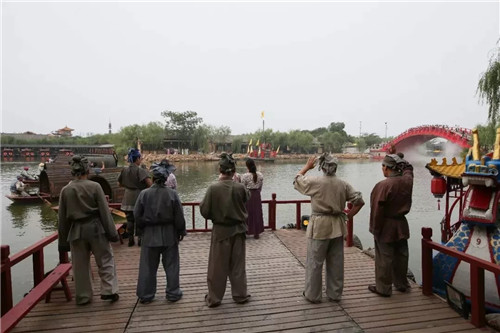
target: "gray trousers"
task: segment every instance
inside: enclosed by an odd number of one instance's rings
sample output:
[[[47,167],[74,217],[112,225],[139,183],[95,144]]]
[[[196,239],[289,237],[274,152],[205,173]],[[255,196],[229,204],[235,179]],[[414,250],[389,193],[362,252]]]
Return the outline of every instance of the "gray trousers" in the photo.
[[[247,301],[250,296],[247,292],[246,263],[246,246],[245,241],[246,237],[244,233],[237,234],[227,239],[220,241],[214,241],[214,236],[212,232],[212,237],[209,257],[207,277],[208,289],[208,294],[206,298],[207,305],[211,306],[221,303],[226,289],[228,276],[231,284],[232,297],[235,302],[241,303]]]
[[[392,283],[397,288],[409,288],[410,286],[407,279],[409,253],[407,240],[401,240],[396,242],[384,243],[375,240],[375,271],[376,289],[381,293],[388,295],[392,295]]]
[[[179,276],[180,272],[179,251],[178,244],[170,246],[158,247],[148,247],[143,245],[141,248],[138,283],[136,293],[139,298],[143,300],[152,300],[156,294],[157,284],[157,273],[161,256],[162,263],[166,276],[166,297],[168,300],[175,301],[181,298],[183,293],[180,287]]]
[[[94,254],[95,261],[98,267],[98,272],[100,279],[100,291],[101,295],[110,295],[118,292],[118,284],[113,252],[110,243],[102,234],[92,239],[78,239],[70,242],[74,280],[75,282],[76,304],[83,304],[92,300],[93,294],[90,261],[91,252]]]
[[[326,274],[325,279],[326,289],[326,293],[329,298],[333,300],[340,300],[343,291],[344,275],[344,251],[343,236],[332,239],[322,240],[308,239],[306,266],[305,285],[304,295],[310,302],[320,302],[322,298],[322,278],[323,262],[326,261]]]

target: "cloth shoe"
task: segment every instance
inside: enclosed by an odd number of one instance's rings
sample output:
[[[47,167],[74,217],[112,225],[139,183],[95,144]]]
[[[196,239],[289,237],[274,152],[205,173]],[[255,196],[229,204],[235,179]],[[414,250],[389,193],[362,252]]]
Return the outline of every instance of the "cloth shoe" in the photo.
[[[130,236],[128,242],[128,246],[131,247],[135,245],[135,243],[134,236]]]
[[[117,301],[119,300],[119,296],[116,292],[115,294],[107,295],[101,295],[101,300],[108,300],[112,302],[112,303]]]
[[[138,241],[137,245],[140,247],[142,243],[142,238],[140,237],[138,237]]]
[[[376,285],[369,285],[368,288],[368,290],[382,297],[390,297],[391,295],[389,294],[385,294],[381,293],[376,289]]]

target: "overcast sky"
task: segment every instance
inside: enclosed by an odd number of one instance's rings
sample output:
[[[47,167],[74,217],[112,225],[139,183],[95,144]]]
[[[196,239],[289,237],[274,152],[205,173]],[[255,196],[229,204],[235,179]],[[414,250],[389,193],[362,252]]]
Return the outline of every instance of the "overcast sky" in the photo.
[[[365,2],[361,3],[339,2],[296,3],[286,2],[148,2],[2,2],[2,133],[33,131],[44,135],[67,125],[74,129],[73,135],[107,133],[110,120],[114,132],[125,126],[163,120],[161,111],[196,111],[206,124],[230,127],[233,135],[262,130],[261,110],[265,112],[265,127],[278,131],[324,127],[333,122],[345,122],[347,134],[374,133],[384,137],[387,122],[387,135],[394,136],[411,127],[427,124],[459,125],[470,128],[487,121],[487,106],[479,104],[476,94],[477,83],[499,39],[499,2]]]

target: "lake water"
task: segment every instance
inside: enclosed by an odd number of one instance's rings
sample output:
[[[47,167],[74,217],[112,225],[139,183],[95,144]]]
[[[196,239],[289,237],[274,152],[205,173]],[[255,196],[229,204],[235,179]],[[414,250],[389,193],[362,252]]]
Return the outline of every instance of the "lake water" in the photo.
[[[43,202],[27,205],[14,204],[3,196],[10,193],[9,188],[15,177],[26,164],[35,171],[38,162],[14,162],[1,164],[1,186],[2,196],[1,244],[10,246],[12,255],[56,231],[57,214]],[[437,211],[437,203],[430,190],[431,175],[424,166],[430,161],[429,157],[409,159],[415,167],[415,178],[412,210],[407,216],[410,226],[411,237],[409,241],[410,253],[410,268],[420,282],[421,277],[420,256],[421,227],[432,227],[434,231],[434,240],[439,240],[439,224],[443,215],[443,210]],[[354,232],[360,239],[364,248],[373,247],[373,237],[368,231],[370,193],[375,184],[383,178],[380,161],[360,160],[341,160],[339,164],[337,175],[347,181],[363,194],[366,204],[354,219]],[[262,163],[257,166],[264,176],[264,184],[262,195],[263,200],[271,199],[271,194],[276,192],[278,200],[308,199],[293,189],[293,178],[305,163],[305,160],[289,161],[270,163]],[[207,186],[216,180],[218,166],[216,162],[185,162],[176,164],[177,168],[176,175],[178,183],[178,192],[183,202],[200,201],[203,197]],[[32,287],[32,260],[25,260],[13,268],[15,302]],[[295,205],[277,205],[277,228],[295,222]],[[45,265],[47,271],[57,264],[58,259],[56,242],[45,248]],[[310,204],[302,204],[302,215],[310,214]],[[246,169],[243,161],[239,161],[237,168],[238,173],[244,173]],[[320,175],[320,172],[316,169],[308,171],[308,175]],[[264,216],[267,222],[267,205],[264,205]],[[186,213],[190,214],[190,208],[186,208]]]

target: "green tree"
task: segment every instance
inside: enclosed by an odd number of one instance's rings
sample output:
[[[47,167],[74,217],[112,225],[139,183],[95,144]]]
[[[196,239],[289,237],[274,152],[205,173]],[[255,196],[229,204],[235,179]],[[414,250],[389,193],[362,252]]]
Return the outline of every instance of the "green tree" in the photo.
[[[478,84],[476,93],[479,94],[480,101],[485,102],[489,104],[488,115],[489,121],[496,125],[499,116],[500,100],[500,48],[496,48],[495,52],[490,59],[487,70],[482,74]]]
[[[189,143],[192,147],[193,143],[192,139],[196,130],[199,124],[202,123],[202,118],[197,116],[197,113],[193,111],[178,112],[168,111],[164,111],[160,114],[165,118],[167,135],[172,138],[176,138]]]
[[[489,122],[486,126],[478,125],[476,127],[478,131],[478,136],[480,145],[484,151],[485,152],[487,152],[493,149],[496,137],[496,129],[497,127],[495,123],[491,122]]]

